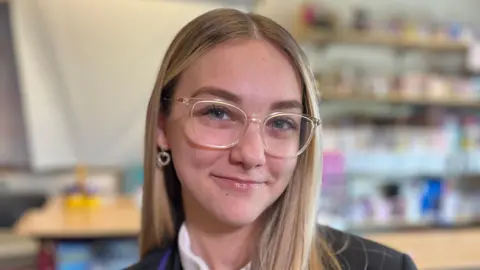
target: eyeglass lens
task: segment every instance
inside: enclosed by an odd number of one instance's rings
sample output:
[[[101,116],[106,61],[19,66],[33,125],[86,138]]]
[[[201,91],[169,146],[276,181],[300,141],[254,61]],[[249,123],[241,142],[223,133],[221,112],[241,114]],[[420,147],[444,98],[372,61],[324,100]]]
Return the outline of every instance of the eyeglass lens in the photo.
[[[248,124],[247,115],[240,109],[230,104],[216,101],[199,101],[192,105],[190,117],[186,124],[186,130],[187,136],[197,144],[209,147],[228,147],[240,140]],[[276,115],[276,114],[266,119],[261,127],[262,133],[262,138],[267,151],[275,155],[285,157],[298,155],[308,142],[312,134],[314,125],[311,119],[304,116],[296,114],[283,113]]]

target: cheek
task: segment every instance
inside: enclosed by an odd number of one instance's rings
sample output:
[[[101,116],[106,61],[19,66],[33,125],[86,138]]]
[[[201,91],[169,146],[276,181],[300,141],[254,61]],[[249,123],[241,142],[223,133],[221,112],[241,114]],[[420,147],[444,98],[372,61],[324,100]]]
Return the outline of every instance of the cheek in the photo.
[[[280,182],[286,186],[291,180],[293,176],[297,162],[297,160],[295,159],[273,159],[268,162],[268,165],[270,169],[270,173],[277,182]]]
[[[222,156],[222,151],[213,151],[199,148],[191,144],[181,129],[181,125],[176,125],[171,132],[174,136],[167,136],[168,138],[174,164],[179,178],[186,181],[181,182],[190,182],[200,178],[208,173],[208,169]]]
[[[200,173],[212,167],[212,165],[216,163],[218,159],[222,157],[221,151],[211,151],[195,148],[187,144],[184,144],[175,149],[175,166],[178,171],[181,167],[182,171],[188,171],[192,173]]]

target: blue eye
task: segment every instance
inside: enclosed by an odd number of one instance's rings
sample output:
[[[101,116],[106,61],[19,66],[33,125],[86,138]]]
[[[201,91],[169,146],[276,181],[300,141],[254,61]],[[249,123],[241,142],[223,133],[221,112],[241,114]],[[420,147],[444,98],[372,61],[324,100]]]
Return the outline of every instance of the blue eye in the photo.
[[[281,118],[277,119],[272,119],[270,122],[271,127],[275,129],[285,130],[289,130],[291,129],[295,130],[297,127],[297,126],[296,122],[291,119],[288,119]]]
[[[204,113],[203,114],[215,119],[223,120],[227,120],[230,119],[229,112],[226,108],[224,108],[217,106],[212,105],[205,109]]]

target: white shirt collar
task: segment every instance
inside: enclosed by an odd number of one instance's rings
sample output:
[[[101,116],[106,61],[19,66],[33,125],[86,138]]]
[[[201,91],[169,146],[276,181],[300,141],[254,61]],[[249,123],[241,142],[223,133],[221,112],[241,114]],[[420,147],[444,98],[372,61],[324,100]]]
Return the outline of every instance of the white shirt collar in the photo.
[[[188,232],[184,222],[181,227],[179,232],[178,241],[179,253],[181,262],[183,269],[188,270],[209,270],[208,266],[203,259],[193,253],[191,249],[191,244]],[[250,264],[249,264],[240,270],[250,270]]]

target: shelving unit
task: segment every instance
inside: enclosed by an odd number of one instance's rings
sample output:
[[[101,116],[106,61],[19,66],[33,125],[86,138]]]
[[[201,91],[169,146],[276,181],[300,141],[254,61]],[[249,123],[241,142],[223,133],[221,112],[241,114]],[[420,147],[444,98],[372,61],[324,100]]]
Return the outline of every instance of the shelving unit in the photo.
[[[410,97],[399,94],[394,94],[399,91],[392,90],[386,95],[370,95],[366,94],[360,95],[356,95],[342,92],[331,87],[323,87],[320,85],[322,100],[326,101],[345,102],[355,102],[376,103],[387,104],[410,105],[433,106],[456,108],[480,108],[480,101],[453,97],[432,99],[433,98],[417,97]]]
[[[437,244],[427,248],[419,238],[427,234],[435,243],[444,243],[469,230],[478,230],[478,213],[464,210],[473,204],[473,193],[462,193],[465,189],[464,183],[480,175],[480,149],[464,147],[463,137],[452,148],[451,129],[457,128],[455,136],[465,136],[465,132],[473,132],[466,123],[468,116],[480,113],[480,94],[476,76],[467,77],[467,59],[470,47],[469,42],[441,37],[433,33],[427,37],[409,28],[398,29],[398,34],[389,33],[392,25],[369,25],[370,30],[364,31],[342,28],[337,21],[326,23],[326,4],[319,13],[324,14],[323,20],[312,17],[315,12],[310,10],[304,14],[306,20],[299,23],[297,39],[310,50],[316,51],[313,61],[323,61],[329,65],[315,70],[321,99],[321,107],[324,124],[324,148],[341,156],[341,165],[333,164],[343,169],[343,173],[324,175],[330,190],[324,191],[327,202],[322,206],[326,214],[338,217],[340,226],[356,233],[363,234],[374,240],[388,244],[410,254],[421,268],[449,269],[456,267],[479,267],[478,251],[471,257],[450,253],[444,244]],[[452,214],[439,205],[443,205],[447,197],[446,189],[454,189],[464,202],[462,210]],[[306,21],[334,29],[330,32],[314,26],[306,25]],[[415,203],[419,218],[413,218]],[[436,183],[440,183],[442,191],[435,191]],[[449,258],[445,260],[437,260],[440,254]],[[337,190],[347,190],[341,195],[334,194]],[[437,145],[424,140],[440,140]],[[450,117],[455,118],[457,125],[451,124]],[[355,55],[364,51],[366,57]],[[469,248],[465,245],[458,245],[459,249]],[[370,65],[368,55],[374,58]],[[420,30],[418,22],[412,22]],[[433,235],[442,235],[437,238],[433,240]]]
[[[458,41],[451,41],[438,38],[439,39],[426,38],[422,39],[418,38],[408,38],[401,36],[396,36],[391,34],[371,32],[362,32],[345,30],[341,30],[333,32],[328,32],[312,28],[308,28],[303,31],[301,39],[304,42],[311,42],[317,45],[341,44],[352,45],[375,46],[380,46],[389,47],[397,49],[422,50],[435,51],[451,51],[466,52],[468,48],[468,44]]]
[[[374,222],[365,222],[360,224],[356,224],[350,231],[354,233],[361,234],[377,234],[384,233],[382,234],[391,233],[404,233],[406,234],[414,232],[426,232],[434,230],[439,231],[450,232],[455,233],[455,231],[459,231],[478,228],[480,224],[480,220],[475,220],[463,219],[459,218],[454,224],[442,224],[425,221],[414,223],[408,223],[401,219],[391,221],[387,223],[383,224],[377,224]]]

